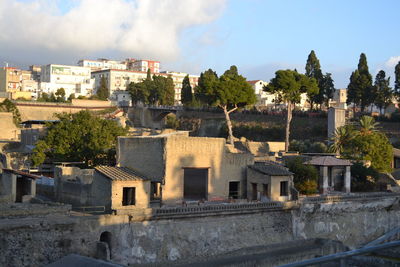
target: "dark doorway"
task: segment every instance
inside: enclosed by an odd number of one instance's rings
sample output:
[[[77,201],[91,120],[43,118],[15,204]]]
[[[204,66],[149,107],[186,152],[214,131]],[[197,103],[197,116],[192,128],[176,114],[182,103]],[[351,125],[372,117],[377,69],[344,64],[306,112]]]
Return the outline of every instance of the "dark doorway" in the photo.
[[[18,177],[17,176],[16,189],[16,202],[22,202],[22,196],[31,194],[31,183],[29,179],[28,178]]]
[[[97,257],[104,260],[110,260],[111,258],[111,240],[112,236],[110,232],[106,231],[104,232],[102,232],[100,236],[100,243],[97,248]]]
[[[131,205],[135,205],[135,187],[123,187],[123,194],[122,205],[125,206]]]
[[[336,176],[334,180],[334,190],[337,191],[342,191],[344,186],[344,173],[340,173],[342,174]]]
[[[240,198],[239,197],[240,182],[229,182],[229,198],[236,199]]]
[[[184,168],[184,200],[206,200],[208,191],[208,168],[201,168],[197,169],[191,168]]]
[[[251,183],[252,187],[252,200],[257,200],[257,183]]]

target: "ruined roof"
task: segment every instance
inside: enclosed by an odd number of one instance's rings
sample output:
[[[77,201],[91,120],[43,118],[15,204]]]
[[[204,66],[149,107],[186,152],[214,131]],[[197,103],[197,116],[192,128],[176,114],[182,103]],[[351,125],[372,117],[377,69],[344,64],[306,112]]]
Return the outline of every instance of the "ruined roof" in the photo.
[[[16,175],[19,175],[27,177],[33,179],[39,179],[40,177],[40,176],[29,173],[23,171],[11,169],[6,168],[2,168],[2,169],[4,172],[8,172],[12,173]]]
[[[119,167],[103,166],[102,166],[95,167],[95,171],[96,170],[108,178],[114,181],[123,181],[142,180],[149,180],[148,178],[127,167]]]
[[[293,173],[283,166],[277,164],[271,163],[255,163],[254,165],[250,165],[249,168],[264,174],[269,175],[283,176],[292,175]]]
[[[321,157],[316,157],[311,160],[304,163],[305,164],[309,165],[322,166],[351,166],[352,164],[349,160],[339,159],[335,157],[331,156],[323,156]]]

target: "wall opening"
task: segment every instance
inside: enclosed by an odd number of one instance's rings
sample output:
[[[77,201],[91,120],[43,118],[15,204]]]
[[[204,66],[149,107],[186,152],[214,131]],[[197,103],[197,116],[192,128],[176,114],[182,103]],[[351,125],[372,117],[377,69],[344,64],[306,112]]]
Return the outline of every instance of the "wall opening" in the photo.
[[[268,191],[268,184],[263,184],[263,196],[268,197],[269,196]]]
[[[229,182],[229,198],[236,199],[240,198],[239,197],[240,183],[241,182]]]
[[[131,205],[135,205],[135,187],[123,187],[123,192],[122,205],[125,206]]]
[[[22,197],[25,195],[30,195],[31,193],[31,181],[27,178],[21,177],[17,177],[16,188],[16,202],[22,202]]]
[[[183,196],[185,200],[207,200],[208,188],[208,168],[196,168],[198,169],[190,168],[184,168],[184,194]]]
[[[288,196],[288,182],[286,181],[281,181],[280,184],[280,196]]]
[[[252,200],[257,200],[257,183],[251,183],[252,189]]]
[[[151,182],[150,195],[150,200],[153,201],[157,201],[161,200],[161,183],[157,182]]]
[[[102,232],[100,236],[100,247],[98,244],[97,251],[97,257],[104,260],[108,260],[111,259],[111,243],[112,236],[110,232],[106,231],[104,232]]]

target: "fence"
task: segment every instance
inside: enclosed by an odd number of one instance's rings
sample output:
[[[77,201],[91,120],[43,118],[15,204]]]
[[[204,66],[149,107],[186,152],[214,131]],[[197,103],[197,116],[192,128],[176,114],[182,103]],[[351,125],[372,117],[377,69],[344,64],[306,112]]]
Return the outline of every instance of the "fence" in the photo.
[[[312,197],[303,198],[299,201],[302,203],[312,203],[331,202],[339,202],[343,201],[360,200],[367,200],[373,198],[394,197],[400,197],[400,193],[389,193],[378,192],[374,193],[363,193],[359,194],[341,195],[324,196]]]

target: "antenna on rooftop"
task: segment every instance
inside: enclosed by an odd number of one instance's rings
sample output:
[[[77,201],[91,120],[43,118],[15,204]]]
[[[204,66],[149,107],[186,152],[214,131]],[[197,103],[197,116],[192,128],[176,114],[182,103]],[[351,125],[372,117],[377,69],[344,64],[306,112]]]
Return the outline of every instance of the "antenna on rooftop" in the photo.
[[[9,65],[9,63],[4,61],[4,62],[6,66],[7,69]]]

